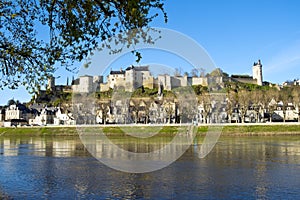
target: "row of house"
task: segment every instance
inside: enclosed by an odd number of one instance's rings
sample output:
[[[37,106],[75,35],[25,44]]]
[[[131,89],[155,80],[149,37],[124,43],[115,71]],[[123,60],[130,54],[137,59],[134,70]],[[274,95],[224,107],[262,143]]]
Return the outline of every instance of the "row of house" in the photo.
[[[0,124],[5,127],[16,126],[31,125],[33,126],[38,125],[40,126],[52,124],[55,125],[75,125],[75,120],[71,112],[67,110],[64,110],[60,108],[52,107],[43,107],[39,105],[33,105],[28,109],[24,104],[18,103],[17,104],[13,104],[1,109],[0,120]]]
[[[148,123],[155,124],[182,123],[190,123],[192,122],[196,124],[217,123],[254,123],[270,121],[298,121],[299,117],[299,107],[290,103],[284,106],[282,102],[277,102],[272,112],[269,108],[264,108],[263,106],[251,105],[244,111],[238,106],[231,108],[231,111],[228,110],[228,105],[225,98],[220,101],[214,100],[207,102],[203,101],[194,105],[187,104],[182,106],[179,101],[173,100],[171,101],[166,99],[162,100],[153,100],[145,98],[141,99],[124,99],[113,101],[109,101],[100,103],[101,106],[95,106],[95,112],[83,112],[79,113],[77,124],[105,124],[109,123],[116,124]]]
[[[296,79],[292,81],[287,81],[283,83],[282,82],[282,86],[286,86],[284,87],[289,86],[300,86],[300,80],[298,79]]]
[[[84,109],[79,107],[78,111],[64,110],[60,108],[50,107],[43,107],[40,105],[33,105],[29,108],[22,104],[15,104],[11,105],[6,108],[2,108],[0,114],[0,123],[4,126],[40,125],[38,126],[49,125],[102,124],[112,123],[113,124],[151,123],[156,124],[179,123],[193,122],[197,124],[216,123],[249,122],[253,123],[271,121],[299,121],[299,107],[289,103],[285,105],[281,102],[271,101],[269,105],[273,105],[273,110],[254,105],[249,106],[246,111],[242,112],[242,108],[238,106],[231,108],[230,113],[228,110],[226,99],[219,101],[214,100],[207,102],[203,101],[192,106],[188,103],[183,106],[176,100],[160,99],[152,100],[148,98],[140,99],[121,99],[115,101],[109,100],[105,102],[101,102],[97,105],[91,105],[93,109],[88,108],[90,112],[85,112]]]

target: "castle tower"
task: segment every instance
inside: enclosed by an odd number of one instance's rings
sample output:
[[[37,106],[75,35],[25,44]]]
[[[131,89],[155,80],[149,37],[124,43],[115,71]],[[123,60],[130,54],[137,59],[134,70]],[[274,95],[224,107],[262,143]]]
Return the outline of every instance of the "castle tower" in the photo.
[[[257,81],[257,85],[258,85],[262,86],[263,82],[262,69],[262,65],[260,60],[258,60],[258,63],[253,62],[255,63],[254,64],[252,68],[253,72],[253,79],[256,79]]]
[[[51,75],[48,79],[47,89],[51,91],[54,91],[55,89],[55,78],[52,76]]]

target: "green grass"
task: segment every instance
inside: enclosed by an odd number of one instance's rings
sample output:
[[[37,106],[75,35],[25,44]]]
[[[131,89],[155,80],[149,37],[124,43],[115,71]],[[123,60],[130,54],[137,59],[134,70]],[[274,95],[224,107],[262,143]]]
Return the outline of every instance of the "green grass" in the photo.
[[[47,135],[60,136],[58,135],[66,136],[70,135],[70,136],[74,135],[78,135],[78,134],[75,127],[47,127],[25,128],[20,127],[16,128],[0,128],[0,134],[1,136],[18,135],[37,136]]]
[[[265,125],[257,125],[251,126],[247,125],[241,126],[234,126],[236,125],[230,126],[225,126],[222,131],[223,134],[226,135],[231,135],[238,134],[236,135],[251,134],[255,134],[259,135],[270,134],[278,135],[293,134],[299,134],[300,136],[300,125],[271,125],[267,124]]]
[[[198,127],[197,131],[197,135],[201,136],[205,135],[207,131],[222,131],[222,135],[238,136],[245,135],[289,135],[291,134],[296,135],[300,135],[300,125],[273,125],[269,124],[263,125],[254,125],[250,126],[246,124],[242,126],[238,125],[232,125],[221,127],[206,126],[202,126]],[[117,124],[116,127],[99,127],[89,128],[89,127],[82,129],[84,132],[88,132],[93,133],[98,130],[100,130],[107,135],[112,136],[129,136],[125,133],[137,133],[142,135],[150,132],[155,133],[156,136],[174,136],[178,133],[185,132],[186,127],[174,126],[153,127],[149,126],[139,126],[117,127]],[[42,136],[46,135],[51,136],[69,136],[78,135],[76,127],[27,127],[25,128],[21,127],[16,128],[0,128],[0,136],[17,135],[38,136]]]

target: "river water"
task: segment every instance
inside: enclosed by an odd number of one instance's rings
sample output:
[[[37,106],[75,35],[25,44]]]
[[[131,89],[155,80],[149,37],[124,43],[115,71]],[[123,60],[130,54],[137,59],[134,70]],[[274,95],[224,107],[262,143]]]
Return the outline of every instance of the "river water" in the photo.
[[[202,159],[198,158],[197,142],[193,145],[175,162],[163,169],[153,172],[137,174],[117,171],[106,166],[90,155],[83,145],[78,137],[0,137],[0,198],[11,199],[300,199],[300,136],[274,137],[221,137],[217,144],[207,157]]]

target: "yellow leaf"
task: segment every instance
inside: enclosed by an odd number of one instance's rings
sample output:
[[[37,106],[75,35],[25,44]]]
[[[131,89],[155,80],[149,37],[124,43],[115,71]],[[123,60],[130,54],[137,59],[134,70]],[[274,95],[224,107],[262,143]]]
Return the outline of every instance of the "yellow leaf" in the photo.
[[[12,14],[11,17],[14,18],[18,15],[16,14]]]

